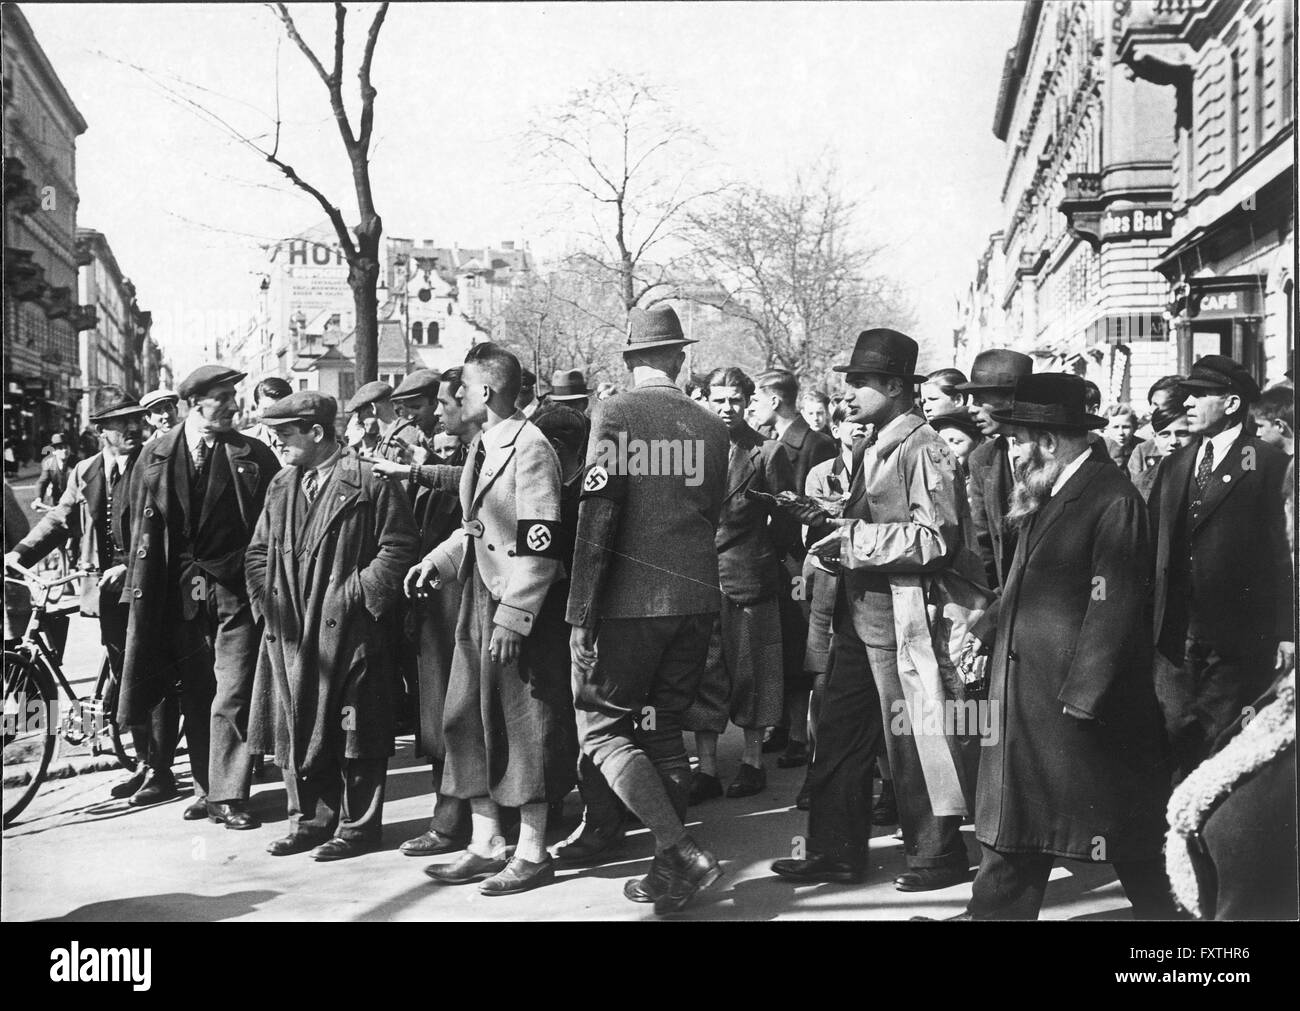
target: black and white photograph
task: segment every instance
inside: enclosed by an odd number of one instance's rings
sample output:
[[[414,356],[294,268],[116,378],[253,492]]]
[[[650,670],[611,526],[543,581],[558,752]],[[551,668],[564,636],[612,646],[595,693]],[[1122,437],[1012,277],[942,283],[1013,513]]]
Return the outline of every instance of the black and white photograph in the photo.
[[[32,978],[146,990],[203,923],[894,922],[883,944],[977,954],[991,929],[921,923],[1018,920],[1017,939],[1052,933],[1027,921],[1083,922],[1096,982],[1221,986],[1287,978],[1251,941],[1299,920],[1295,692],[1296,7],[1291,0],[927,0],[616,2],[3,3],[4,639],[2,921],[40,929]],[[279,944],[255,928],[223,951]]]

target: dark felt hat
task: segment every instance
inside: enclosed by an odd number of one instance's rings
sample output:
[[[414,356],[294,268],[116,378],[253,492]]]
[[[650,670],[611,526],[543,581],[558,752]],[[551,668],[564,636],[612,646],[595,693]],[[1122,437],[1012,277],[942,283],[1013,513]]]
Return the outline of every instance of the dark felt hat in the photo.
[[[1033,372],[1033,360],[1027,355],[1007,349],[994,349],[978,353],[972,366],[970,381],[956,386],[957,390],[965,391],[996,390],[1012,391],[1019,379]]]
[[[975,417],[967,409],[960,409],[937,415],[928,420],[928,424],[937,431],[941,431],[945,428],[956,428],[964,432],[978,442],[983,438],[983,434]]]
[[[1219,355],[1209,355],[1199,359],[1193,364],[1189,377],[1179,382],[1179,387],[1189,390],[1194,394],[1198,391],[1215,390],[1237,393],[1247,402],[1252,402],[1260,396],[1260,389],[1257,382],[1243,366],[1230,357]]]
[[[1017,425],[1033,428],[1084,430],[1105,428],[1108,423],[1106,419],[1088,412],[1086,407],[1087,393],[1086,383],[1080,376],[1069,373],[1033,373],[1021,377],[1014,389],[1014,401],[1011,407],[1003,411],[990,412],[992,418],[1000,424]]]
[[[548,396],[551,401],[568,401],[589,398],[590,396],[583,371],[579,369],[556,370],[552,375],[551,382],[551,390]]]
[[[391,399],[398,400],[417,396],[436,397],[440,386],[441,374],[438,370],[423,368],[414,371],[403,379],[396,389],[391,393]]]
[[[319,424],[328,431],[332,431],[337,413],[337,402],[333,397],[310,390],[301,390],[271,404],[262,412],[261,419],[267,426],[275,426],[292,423]]]
[[[352,413],[367,405],[390,398],[394,391],[390,384],[380,381],[372,381],[361,386],[347,402],[344,407],[345,413]]]
[[[623,354],[656,348],[688,345],[698,341],[685,338],[678,315],[670,306],[661,305],[646,309],[631,309],[628,318],[627,342],[623,350]]]
[[[134,416],[141,417],[147,412],[134,397],[116,396],[102,404],[97,411],[89,416],[90,423],[98,423],[114,419]]]
[[[854,350],[847,364],[834,366],[833,371],[847,374],[860,373],[884,375],[905,379],[915,384],[924,382],[926,377],[916,374],[916,365],[919,349],[915,341],[902,333],[888,328],[875,328],[863,331],[859,334]]]
[[[215,386],[227,383],[235,384],[246,377],[247,373],[220,365],[203,365],[190,373],[178,388],[179,397],[186,399],[203,396]]]

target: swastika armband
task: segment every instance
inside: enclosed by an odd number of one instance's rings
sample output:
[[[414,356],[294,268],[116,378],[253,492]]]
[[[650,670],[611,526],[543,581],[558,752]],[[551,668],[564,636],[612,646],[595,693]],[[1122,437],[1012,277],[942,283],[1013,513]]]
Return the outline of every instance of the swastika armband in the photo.
[[[536,519],[519,519],[517,527],[516,555],[521,556],[536,556],[560,559],[559,530],[559,522]]]
[[[598,463],[594,463],[586,469],[581,482],[581,498],[605,498],[620,502],[625,499],[627,476],[610,472],[606,467]]]

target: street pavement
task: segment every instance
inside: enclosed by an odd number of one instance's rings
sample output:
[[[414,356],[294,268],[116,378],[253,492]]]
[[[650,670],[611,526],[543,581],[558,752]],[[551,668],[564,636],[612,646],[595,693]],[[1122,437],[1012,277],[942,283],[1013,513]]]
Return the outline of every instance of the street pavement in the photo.
[[[267,823],[257,831],[234,832],[207,822],[184,822],[180,815],[189,798],[188,766],[177,762],[185,797],[156,807],[137,809],[109,798],[107,789],[126,774],[98,771],[46,782],[24,814],[3,835],[0,920],[123,921],[317,920],[352,921],[655,919],[652,910],[622,898],[623,880],[646,872],[654,849],[648,831],[635,828],[617,856],[597,867],[560,871],[555,884],[519,895],[492,898],[480,895],[475,886],[439,886],[420,873],[427,860],[401,856],[397,845],[425,829],[433,800],[428,765],[413,758],[411,737],[401,737],[390,765],[382,851],[345,861],[318,864],[305,854],[277,858],[265,853],[266,843],[286,832],[285,793],[274,766],[254,785],[252,807]],[[744,800],[715,799],[692,809],[690,831],[723,861],[725,876],[676,918],[724,920],[903,919],[918,915],[940,918],[960,914],[969,895],[969,883],[933,893],[904,894],[894,889],[892,879],[904,869],[902,846],[891,828],[877,830],[871,844],[870,875],[862,885],[794,885],[769,873],[770,861],[790,856],[806,831],[806,815],[792,807],[805,769],[780,770],[768,755],[768,789]],[[1054,869],[1042,918],[1130,919],[1127,902],[1109,867],[1071,863]],[[97,629],[91,620],[73,617],[68,650],[68,669],[89,670],[98,658]],[[734,727],[720,742],[720,769],[725,783],[734,775],[743,740]],[[566,832],[581,814],[576,791],[566,800]],[[979,850],[967,827],[968,851],[974,856]]]

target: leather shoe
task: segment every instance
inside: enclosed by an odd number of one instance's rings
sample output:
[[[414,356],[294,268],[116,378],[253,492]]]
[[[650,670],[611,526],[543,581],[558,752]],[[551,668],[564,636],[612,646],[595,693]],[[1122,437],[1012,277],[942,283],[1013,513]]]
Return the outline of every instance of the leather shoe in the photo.
[[[197,796],[184,810],[182,816],[184,820],[193,821],[205,819],[208,815],[207,796]]]
[[[654,898],[655,913],[661,915],[680,911],[698,892],[711,886],[722,876],[722,868],[714,855],[701,847],[689,836],[685,836],[682,840],[663,852],[662,856],[668,867],[670,877],[665,890]]]
[[[783,753],[777,758],[776,763],[779,768],[794,768],[806,765],[808,761],[808,750],[806,742],[791,740]]]
[[[569,841],[560,844],[554,851],[554,858],[562,864],[571,865],[589,864],[621,846],[625,837],[625,830],[620,822],[611,827],[588,824],[584,822],[578,834]]]
[[[623,889],[625,897],[632,901],[640,903],[651,903],[667,891],[671,878],[671,872],[666,860],[657,852],[651,863],[650,871],[644,877],[627,880]]]
[[[860,884],[865,876],[864,868],[842,861],[838,861],[822,856],[815,856],[805,860],[787,859],[777,860],[771,866],[771,870],[778,875],[797,882],[826,882],[848,884]]]
[[[207,812],[208,820],[214,823],[224,823],[229,830],[248,830],[260,827],[260,820],[244,809],[243,802],[209,802],[207,804]]]
[[[526,891],[553,882],[555,878],[555,860],[548,855],[542,862],[531,862],[514,855],[505,868],[479,885],[479,893],[488,896],[507,895]]]
[[[301,830],[292,832],[288,835],[272,842],[266,847],[268,853],[274,856],[284,856],[307,851],[321,845],[324,837],[319,833]]]
[[[773,729],[772,733],[762,745],[762,753],[767,754],[779,752],[783,751],[789,743],[789,733],[787,728],[782,727],[778,727]]]
[[[145,777],[141,786],[130,797],[127,803],[131,806],[144,806],[167,801],[179,795],[173,775],[168,771],[149,770]]]
[[[881,794],[874,804],[871,814],[871,821],[874,826],[898,825],[898,813],[895,792],[891,781],[883,781]]]
[[[755,795],[763,791],[767,785],[765,769],[741,763],[736,779],[727,787],[726,796],[733,799],[746,797]]]
[[[109,792],[112,799],[124,799],[128,798],[138,791],[143,784],[147,774],[151,770],[141,762],[131,777],[112,787]]]
[[[312,852],[313,859],[320,862],[336,861],[361,855],[379,848],[379,840],[363,837],[347,837],[333,836],[316,847]]]
[[[431,829],[418,836],[405,841],[399,846],[399,851],[404,855],[414,857],[423,857],[439,855],[464,850],[467,844],[466,840],[458,840],[440,833],[436,830]]]
[[[942,889],[971,880],[972,875],[969,867],[931,867],[910,869],[895,879],[894,884],[897,890],[905,892],[916,892]]]
[[[484,857],[467,850],[457,859],[447,864],[431,865],[424,868],[424,873],[433,880],[440,883],[453,885],[466,884],[493,876],[504,870],[513,854],[513,848],[507,848],[498,856]]]
[[[695,771],[692,776],[689,797],[689,804],[693,806],[708,800],[723,797],[723,788],[718,777]]]

